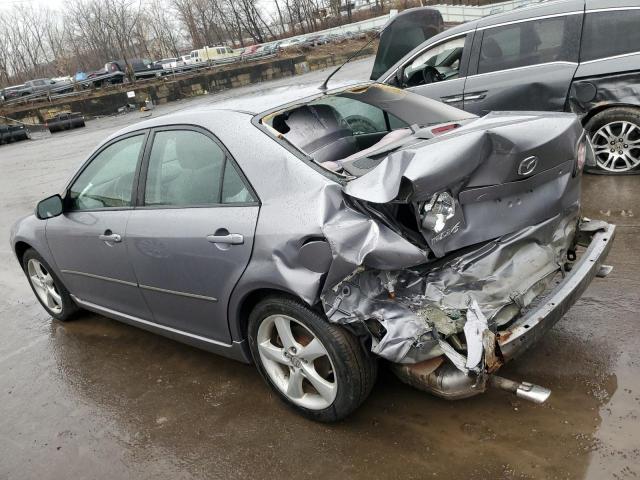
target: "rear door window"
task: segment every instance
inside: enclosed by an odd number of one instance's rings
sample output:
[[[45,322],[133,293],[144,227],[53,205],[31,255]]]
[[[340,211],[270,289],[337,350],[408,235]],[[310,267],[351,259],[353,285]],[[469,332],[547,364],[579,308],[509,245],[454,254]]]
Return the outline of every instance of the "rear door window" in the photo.
[[[580,61],[593,60],[640,51],[640,9],[622,10],[587,13],[585,17]]]
[[[210,138],[202,133],[190,130],[170,130],[157,132],[154,137],[146,180],[144,206],[190,207],[212,205],[223,203],[247,203],[255,200],[234,166],[221,147]]]
[[[550,18],[523,22],[484,30],[478,66],[478,73],[483,73],[559,61],[570,61],[577,62],[580,15],[570,15],[568,16]]]

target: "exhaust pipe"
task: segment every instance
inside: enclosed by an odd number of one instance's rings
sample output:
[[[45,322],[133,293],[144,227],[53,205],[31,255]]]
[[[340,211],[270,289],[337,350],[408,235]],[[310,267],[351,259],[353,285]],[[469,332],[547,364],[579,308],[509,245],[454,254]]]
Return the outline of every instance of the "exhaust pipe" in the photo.
[[[544,403],[549,397],[551,393],[551,390],[528,382],[517,382],[495,375],[491,375],[489,378],[489,384],[494,387],[513,393],[518,397],[538,404]]]

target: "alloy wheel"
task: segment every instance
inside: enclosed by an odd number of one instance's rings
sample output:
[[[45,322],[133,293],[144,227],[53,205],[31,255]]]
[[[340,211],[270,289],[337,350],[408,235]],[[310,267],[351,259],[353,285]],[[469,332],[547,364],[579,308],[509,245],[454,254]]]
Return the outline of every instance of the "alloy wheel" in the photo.
[[[327,350],[318,337],[300,322],[289,316],[283,315],[270,315],[260,323],[257,335],[257,347],[263,367],[272,382],[292,403],[311,410],[321,410],[330,406],[336,398],[338,386],[333,363]]]
[[[612,172],[625,172],[633,169],[640,165],[640,129],[636,124],[626,121],[614,121],[604,125],[595,132],[591,138],[596,158],[597,165],[604,170]]]
[[[63,302],[61,296],[56,287],[53,277],[47,270],[39,260],[31,258],[28,262],[27,267],[29,280],[42,303],[52,312],[57,315],[61,313],[63,309]]]

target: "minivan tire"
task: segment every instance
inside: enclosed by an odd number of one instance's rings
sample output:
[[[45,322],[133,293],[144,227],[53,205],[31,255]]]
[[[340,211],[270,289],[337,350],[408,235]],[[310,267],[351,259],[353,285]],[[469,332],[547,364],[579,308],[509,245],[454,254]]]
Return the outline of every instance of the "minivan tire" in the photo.
[[[585,165],[585,171],[590,173],[612,175],[619,175],[640,174],[640,143],[634,148],[629,148],[630,144],[624,142],[619,142],[620,138],[611,137],[611,141],[616,142],[612,147],[616,152],[623,151],[635,159],[635,164],[631,168],[614,171],[604,168],[598,161],[598,145],[604,146],[606,141],[603,135],[607,133],[603,129],[608,125],[612,128],[611,132],[616,133],[621,132],[620,128],[624,125],[633,129],[631,139],[640,141],[640,109],[628,107],[613,107],[598,113],[591,118],[585,125],[585,129],[596,152],[596,166]],[[600,155],[608,154],[608,152],[604,152]]]
[[[330,324],[325,316],[292,298],[283,296],[269,296],[258,303],[251,312],[248,322],[248,337],[251,354],[259,372],[265,381],[286,404],[302,415],[312,420],[322,422],[333,422],[343,419],[359,407],[371,392],[377,376],[377,359],[363,347],[356,337],[338,325]],[[334,398],[327,394],[328,400],[314,386],[319,371],[325,373],[326,384],[335,385]],[[287,342],[280,340],[280,325],[289,325],[289,332],[296,343],[290,356],[285,355]],[[304,348],[317,340],[325,353],[308,362]],[[265,348],[274,351],[279,348],[283,355],[274,360],[264,354]],[[291,387],[299,377],[300,389]]]

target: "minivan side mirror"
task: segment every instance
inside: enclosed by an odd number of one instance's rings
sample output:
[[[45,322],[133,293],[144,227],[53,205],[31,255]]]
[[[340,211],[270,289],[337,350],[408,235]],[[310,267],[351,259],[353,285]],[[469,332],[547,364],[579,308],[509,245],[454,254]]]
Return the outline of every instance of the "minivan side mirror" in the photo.
[[[63,201],[60,195],[58,194],[46,198],[42,200],[37,204],[36,211],[36,217],[42,220],[58,216],[63,213]]]

